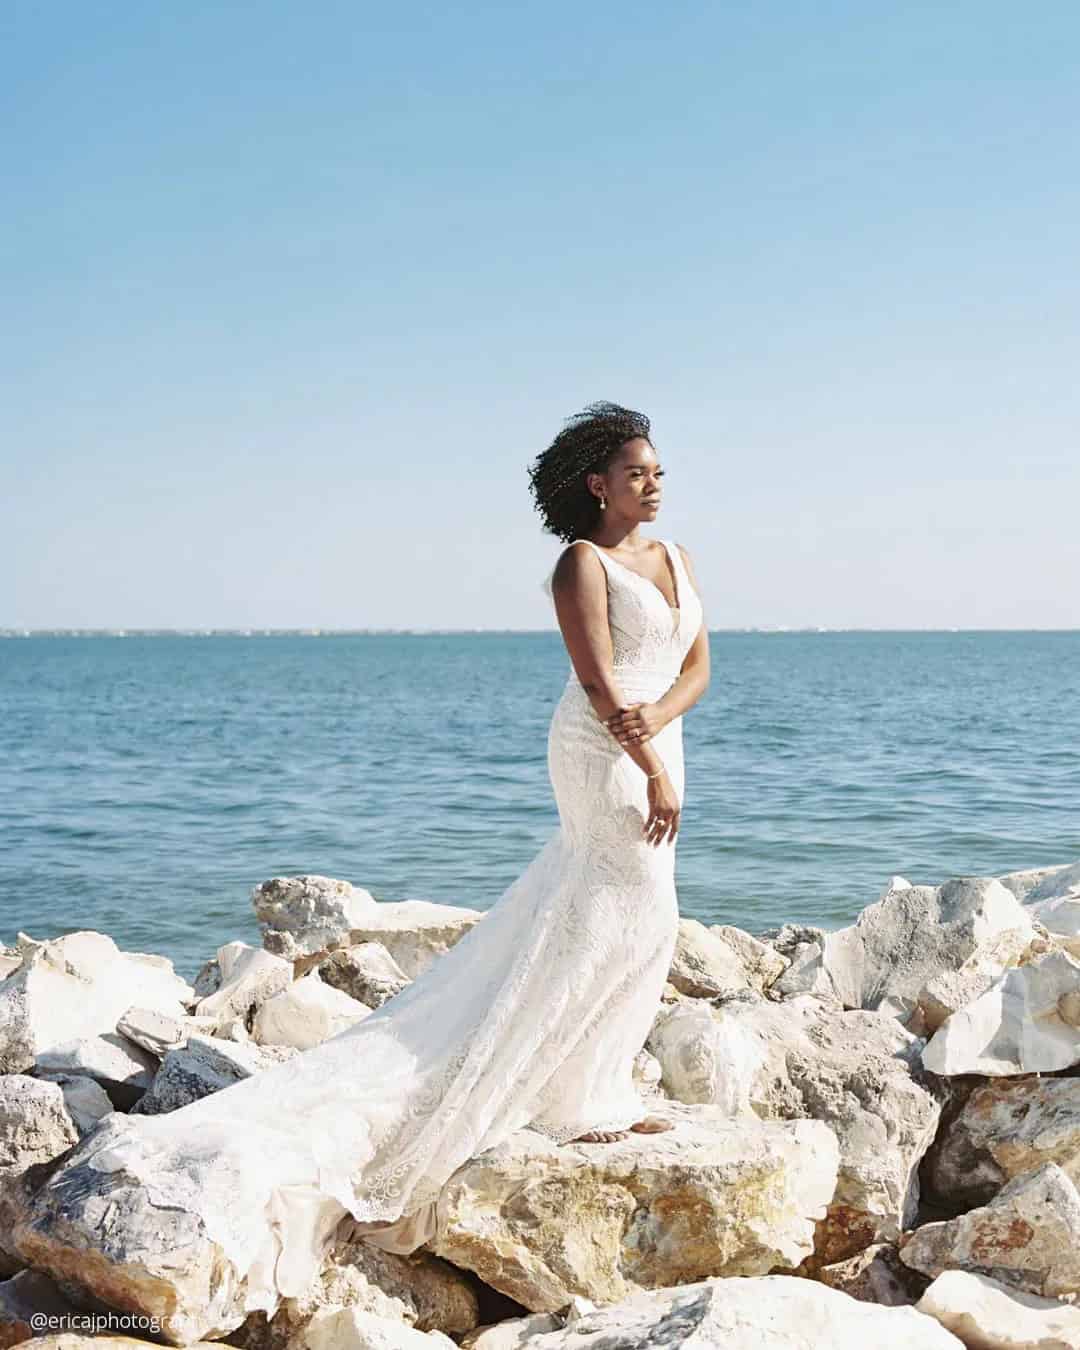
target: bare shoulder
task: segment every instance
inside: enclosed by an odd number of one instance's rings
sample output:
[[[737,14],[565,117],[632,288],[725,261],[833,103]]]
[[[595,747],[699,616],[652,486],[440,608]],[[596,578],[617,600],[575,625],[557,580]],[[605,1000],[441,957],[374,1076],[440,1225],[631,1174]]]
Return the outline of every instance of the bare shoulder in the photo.
[[[552,574],[552,585],[560,588],[564,586],[572,589],[584,583],[594,582],[603,574],[603,564],[590,544],[583,540],[576,540],[566,546],[557,561]]]
[[[694,586],[695,590],[699,590],[697,579],[688,550],[678,541],[674,541],[682,558],[688,574]]]

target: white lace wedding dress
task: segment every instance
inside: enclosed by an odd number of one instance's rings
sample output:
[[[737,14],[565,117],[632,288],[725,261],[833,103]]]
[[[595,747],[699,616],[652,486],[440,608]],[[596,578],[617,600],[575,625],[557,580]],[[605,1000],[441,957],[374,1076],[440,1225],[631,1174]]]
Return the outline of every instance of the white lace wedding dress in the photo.
[[[645,842],[646,777],[600,720],[572,669],[549,726],[548,763],[560,824],[525,870],[471,929],[405,989],[354,1026],[289,1061],[165,1115],[111,1116],[90,1165],[104,1174],[122,1168],[160,1204],[191,1203],[246,1283],[246,1310],[272,1311],[281,1297],[301,1293],[317,1272],[327,1241],[347,1210],[375,1245],[406,1253],[432,1236],[435,1199],[448,1176],[473,1155],[526,1125],[559,1143],[596,1128],[625,1128],[648,1112],[632,1080],[632,1065],[654,1017],[676,941],[675,846]],[[702,609],[676,545],[662,540],[672,563],[680,608],[672,609],[655,584],[596,549],[606,569],[615,679],[628,702],[655,700],[671,686],[702,623]],[[684,781],[681,717],[674,718],[652,739],[681,800]],[[102,1176],[103,1192],[119,1178]]]

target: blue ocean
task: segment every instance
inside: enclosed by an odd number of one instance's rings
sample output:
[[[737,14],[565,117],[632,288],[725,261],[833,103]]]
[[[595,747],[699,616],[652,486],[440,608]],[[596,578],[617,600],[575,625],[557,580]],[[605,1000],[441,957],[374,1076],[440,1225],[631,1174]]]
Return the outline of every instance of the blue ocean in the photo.
[[[3,868],[0,940],[11,944],[20,928],[37,939],[86,928],[107,932],[123,949],[162,953],[189,979],[221,943],[237,938],[259,944],[249,891],[269,876],[317,873],[350,880],[384,901],[418,898],[486,910],[558,826],[546,765],[546,727],[570,668],[561,637],[552,633],[405,633],[309,636],[33,636],[0,641],[0,834]],[[957,875],[983,875],[1080,859],[1080,633],[719,633],[711,635],[712,682],[704,698],[684,717],[687,787],[675,872],[683,915],[758,931],[790,919],[834,927],[850,922],[893,873],[930,884]]]

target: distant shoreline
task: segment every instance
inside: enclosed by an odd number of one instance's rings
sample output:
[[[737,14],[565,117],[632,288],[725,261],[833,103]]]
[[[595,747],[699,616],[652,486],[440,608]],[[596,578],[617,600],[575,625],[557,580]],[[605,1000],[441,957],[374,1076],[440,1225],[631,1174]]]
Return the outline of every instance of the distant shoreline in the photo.
[[[202,629],[28,629],[0,628],[0,639],[54,638],[207,637],[307,637],[316,638],[370,636],[450,636],[554,635],[559,632],[558,628],[406,628],[312,629],[308,628]],[[897,628],[808,626],[804,627],[754,626],[733,628],[709,627],[710,634],[737,636],[824,636],[854,634],[912,634],[945,635],[984,634],[1020,635],[1024,634],[1061,635],[1079,633],[1080,628],[985,628],[973,627]]]

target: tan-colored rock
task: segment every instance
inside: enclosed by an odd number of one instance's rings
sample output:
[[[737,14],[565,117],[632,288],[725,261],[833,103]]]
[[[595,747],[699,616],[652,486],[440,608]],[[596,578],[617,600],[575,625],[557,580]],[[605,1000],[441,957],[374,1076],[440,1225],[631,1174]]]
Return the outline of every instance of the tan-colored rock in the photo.
[[[315,967],[316,973],[324,982],[370,1008],[375,1009],[406,987],[411,982],[380,942],[365,942],[333,952]]]
[[[60,1329],[79,1323],[67,1320],[78,1318],[79,1312],[49,1277],[37,1271],[21,1270],[10,1279],[0,1283],[0,1350],[25,1342],[49,1329]]]
[[[934,1281],[916,1305],[918,1310],[933,1318],[959,1338],[969,1350],[1080,1350],[1080,1308],[1058,1300],[1044,1298],[1012,1288],[987,1276],[955,1270],[945,1272]]]
[[[1080,1077],[1036,1077],[1021,1079],[997,1079],[976,1087],[942,1131],[928,1155],[925,1171],[934,1195],[943,1203],[959,1210],[990,1202],[1004,1184],[1049,1162],[1055,1162],[1080,1189]]]
[[[372,1009],[338,989],[325,984],[314,971],[294,981],[279,993],[268,999],[257,1009],[252,1024],[252,1037],[261,1046],[287,1046],[299,1051],[307,1050],[336,1035],[369,1016]]]
[[[337,1309],[323,1308],[314,1315],[299,1338],[297,1350],[456,1350],[456,1342],[437,1331],[426,1333],[415,1330],[398,1321],[382,1318],[354,1307]]]
[[[723,942],[735,953],[741,964],[749,986],[765,994],[788,967],[788,960],[772,946],[756,938],[740,928],[725,924],[710,924],[707,929],[711,934]]]
[[[345,945],[350,946],[373,941],[381,943],[409,980],[415,979],[439,956],[456,943],[473,925],[485,917],[482,911],[418,900],[408,900],[397,902],[378,902],[375,914],[362,925],[355,926],[349,931]]]
[[[903,1263],[934,1278],[949,1270],[965,1270],[1006,1281],[1013,1287],[1048,1298],[1080,1293],[1080,1196],[1069,1177],[1056,1164],[1048,1163],[1009,1182],[987,1205],[948,1221],[929,1223],[901,1237],[900,1255]]]
[[[746,966],[740,956],[730,943],[696,920],[681,917],[678,927],[678,934],[668,979],[681,992],[691,997],[706,999],[752,987]]]
[[[901,1263],[896,1246],[890,1243],[874,1244],[844,1261],[821,1267],[814,1276],[823,1283],[861,1301],[889,1307],[915,1305],[927,1286],[927,1278]]]
[[[676,1122],[673,1131],[631,1135],[614,1143],[554,1145],[531,1130],[521,1130],[459,1168],[438,1197],[433,1251],[536,1312],[559,1310],[576,1293],[602,1302],[622,1298],[633,1289],[678,1283],[716,1274],[747,1274],[794,1267],[812,1250],[814,1226],[835,1190],[838,1150],[833,1132],[817,1122],[728,1121],[715,1109],[667,1103],[654,1112]]]

